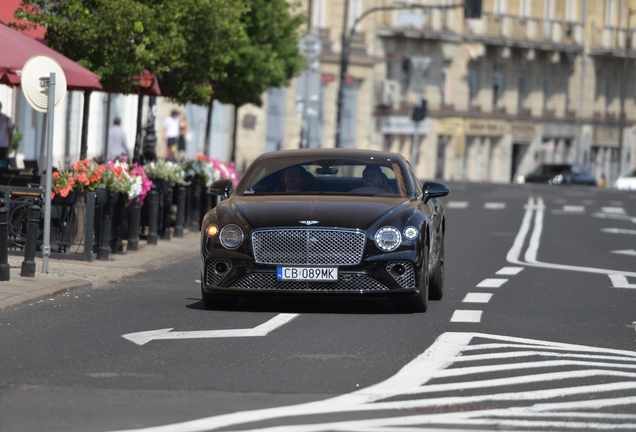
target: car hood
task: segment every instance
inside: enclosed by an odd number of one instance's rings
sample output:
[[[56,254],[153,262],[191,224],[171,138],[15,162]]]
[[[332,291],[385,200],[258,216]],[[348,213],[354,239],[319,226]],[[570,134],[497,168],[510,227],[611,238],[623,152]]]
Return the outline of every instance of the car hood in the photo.
[[[400,197],[389,198],[367,197],[326,197],[322,196],[290,197],[269,196],[265,197],[234,197],[220,203],[219,206],[227,205],[232,209],[240,220],[243,216],[252,229],[280,226],[307,226],[299,221],[317,221],[314,226],[342,227],[366,229],[387,213],[392,214],[409,203],[407,199]]]

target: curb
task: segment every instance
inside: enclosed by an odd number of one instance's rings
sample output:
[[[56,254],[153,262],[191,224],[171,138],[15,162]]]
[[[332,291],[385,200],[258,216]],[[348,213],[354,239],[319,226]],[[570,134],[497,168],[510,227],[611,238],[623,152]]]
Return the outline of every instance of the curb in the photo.
[[[84,288],[92,288],[93,286],[91,281],[80,279],[70,281],[47,286],[35,291],[20,294],[10,298],[8,304],[0,304],[0,311],[15,308],[34,302],[55,296],[61,294]]]

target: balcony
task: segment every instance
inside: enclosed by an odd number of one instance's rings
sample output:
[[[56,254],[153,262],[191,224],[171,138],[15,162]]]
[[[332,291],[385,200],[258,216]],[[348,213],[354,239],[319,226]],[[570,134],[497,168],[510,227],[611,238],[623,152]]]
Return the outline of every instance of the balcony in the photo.
[[[550,49],[562,51],[579,51],[583,50],[584,32],[583,23],[562,20],[533,17],[522,17],[514,15],[504,14],[495,15],[490,12],[484,12],[481,20],[466,20],[465,34],[473,39],[495,44],[519,46],[529,48],[545,48],[548,44]]]
[[[606,26],[598,27],[592,24],[592,33],[591,50],[593,54],[605,54],[622,56],[624,55],[626,31],[625,27],[618,27]],[[630,50],[634,50],[636,46],[634,39],[634,29],[631,29],[631,43],[629,47]]]
[[[322,44],[322,51],[325,52],[331,52],[332,50],[332,41],[330,37],[330,29],[328,28],[316,28],[315,31],[320,40]]]
[[[460,12],[456,10],[446,10],[433,9],[425,11],[419,10],[401,11],[397,11],[384,15],[380,25],[380,29],[379,33],[386,36],[401,35],[413,37],[422,37],[437,39],[456,39],[460,32],[460,22],[458,19]]]

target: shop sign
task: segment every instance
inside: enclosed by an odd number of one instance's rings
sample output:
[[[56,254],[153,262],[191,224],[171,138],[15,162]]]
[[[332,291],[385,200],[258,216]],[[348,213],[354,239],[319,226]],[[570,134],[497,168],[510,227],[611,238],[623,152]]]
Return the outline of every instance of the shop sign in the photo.
[[[415,122],[408,116],[383,116],[381,122],[381,133],[389,135],[411,135],[415,133]],[[417,130],[420,135],[427,135],[429,132],[429,126],[430,120],[426,118],[423,122],[418,122],[419,126]]]
[[[437,135],[449,136],[453,136],[462,135],[464,130],[464,123],[463,119],[454,117],[448,117],[446,118],[442,118],[437,121]]]
[[[511,135],[516,139],[521,139],[532,140],[536,134],[536,127],[534,123],[530,122],[511,122]]]
[[[471,119],[466,121],[465,133],[469,136],[501,136],[507,134],[507,123],[503,121],[483,119]]]
[[[616,144],[619,140],[619,131],[617,127],[609,127],[595,126],[593,134],[593,142],[598,143]]]

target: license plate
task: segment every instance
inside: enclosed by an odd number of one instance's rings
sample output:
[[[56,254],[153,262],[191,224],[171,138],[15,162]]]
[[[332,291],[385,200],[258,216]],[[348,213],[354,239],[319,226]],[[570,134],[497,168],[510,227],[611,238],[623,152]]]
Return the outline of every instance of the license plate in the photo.
[[[338,267],[277,267],[277,279],[280,280],[314,281],[338,281]]]

